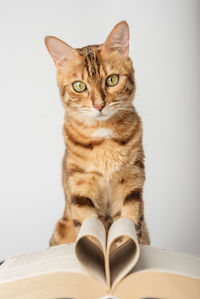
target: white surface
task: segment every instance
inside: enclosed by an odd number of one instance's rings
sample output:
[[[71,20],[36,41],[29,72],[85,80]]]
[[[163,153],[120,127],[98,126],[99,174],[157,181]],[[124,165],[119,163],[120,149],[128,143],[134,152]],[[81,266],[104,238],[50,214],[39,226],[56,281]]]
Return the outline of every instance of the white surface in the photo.
[[[12,255],[18,255],[47,247],[55,223],[62,214],[64,207],[64,198],[61,182],[61,163],[64,151],[62,132],[64,110],[59,99],[58,89],[56,85],[56,70],[43,42],[45,35],[55,35],[75,47],[81,47],[90,44],[102,43],[112,28],[118,21],[126,19],[130,26],[131,41],[130,46],[130,55],[133,59],[136,72],[137,90],[135,103],[143,119],[144,127],[144,143],[146,158],[147,179],[144,192],[146,216],[151,238],[152,245],[174,249],[190,253],[200,253],[199,233],[200,189],[199,176],[200,172],[199,95],[200,64],[199,1],[186,0],[157,0],[91,1],[87,0],[67,1],[9,0],[0,2],[0,56],[1,60],[0,77],[0,203],[0,259]]]

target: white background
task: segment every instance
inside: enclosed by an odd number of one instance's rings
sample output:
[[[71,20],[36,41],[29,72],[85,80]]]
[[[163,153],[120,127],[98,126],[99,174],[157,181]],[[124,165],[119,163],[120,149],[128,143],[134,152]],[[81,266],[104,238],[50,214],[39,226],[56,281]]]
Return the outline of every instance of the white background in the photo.
[[[130,24],[130,55],[133,60],[136,72],[137,91],[135,102],[144,124],[144,145],[146,156],[146,170],[147,176],[144,195],[146,217],[152,245],[196,254],[200,254],[199,226],[200,222],[200,133],[200,106],[199,102],[200,90],[200,48],[199,19],[200,1],[187,0],[148,0],[99,1],[79,0],[73,1],[61,0],[57,1],[1,0],[0,5],[0,174],[0,260],[11,255],[17,255],[46,248],[56,221],[61,217],[64,207],[64,197],[61,181],[61,164],[64,151],[62,132],[64,113],[56,84],[56,70],[43,42],[45,35],[54,35],[64,40],[74,47],[81,47],[90,44],[102,43],[115,24],[124,19]]]

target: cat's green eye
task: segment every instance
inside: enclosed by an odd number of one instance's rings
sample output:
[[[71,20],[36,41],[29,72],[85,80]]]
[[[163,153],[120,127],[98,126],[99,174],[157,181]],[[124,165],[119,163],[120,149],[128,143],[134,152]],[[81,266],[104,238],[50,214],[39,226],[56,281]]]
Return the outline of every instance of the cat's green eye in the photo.
[[[111,87],[116,85],[118,83],[119,79],[119,75],[115,74],[113,74],[109,76],[106,80],[106,85]]]
[[[87,88],[85,83],[81,81],[75,81],[72,85],[74,90],[77,92],[81,93],[82,92],[86,90],[86,88]]]

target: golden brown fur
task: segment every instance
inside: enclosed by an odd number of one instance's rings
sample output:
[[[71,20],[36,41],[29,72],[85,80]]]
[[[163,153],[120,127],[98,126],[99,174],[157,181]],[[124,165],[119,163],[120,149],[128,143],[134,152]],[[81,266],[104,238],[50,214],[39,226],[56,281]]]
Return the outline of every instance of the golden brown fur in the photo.
[[[54,245],[74,241],[81,224],[86,217],[98,217],[103,223],[107,230],[114,220],[120,217],[128,217],[135,223],[138,238],[140,243],[149,244],[149,239],[144,220],[144,207],[142,195],[145,177],[144,162],[144,156],[142,144],[142,123],[132,103],[135,91],[134,70],[130,59],[127,54],[128,48],[124,41],[124,49],[112,48],[113,36],[121,26],[122,30],[128,30],[127,22],[120,22],[113,30],[104,44],[97,46],[88,46],[81,49],[70,49],[70,59],[66,59],[60,62],[51,51],[51,47],[46,40],[46,45],[56,64],[58,70],[57,79],[61,97],[66,111],[64,126],[64,138],[66,146],[66,150],[63,161],[63,184],[66,202],[66,207],[62,218],[57,223],[50,244]],[[102,120],[89,115],[94,112],[94,108],[100,106],[104,106],[111,116]],[[70,84],[78,79],[86,83],[87,91],[80,93],[75,92]],[[105,79],[111,74],[119,74],[119,83],[113,87],[106,86]],[[97,136],[102,128],[112,133],[108,136]]]

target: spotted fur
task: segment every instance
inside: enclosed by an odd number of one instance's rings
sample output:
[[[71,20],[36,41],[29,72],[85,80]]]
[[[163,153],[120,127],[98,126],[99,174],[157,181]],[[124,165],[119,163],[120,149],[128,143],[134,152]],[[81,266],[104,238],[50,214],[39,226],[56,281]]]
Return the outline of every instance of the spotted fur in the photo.
[[[103,223],[107,231],[113,221],[120,217],[129,217],[135,224],[138,238],[140,243],[149,244],[149,239],[144,219],[144,206],[142,196],[145,177],[144,162],[144,156],[142,144],[142,123],[132,103],[135,92],[134,68],[128,54],[128,41],[129,35],[127,23],[123,21],[116,25],[106,40],[104,44],[88,46],[80,49],[74,49],[63,42],[53,37],[46,37],[46,45],[57,67],[57,79],[61,97],[66,113],[63,130],[66,149],[63,161],[63,184],[65,195],[66,205],[63,216],[57,223],[50,244],[54,245],[74,241],[82,223],[86,217],[98,217]],[[72,87],[72,83],[77,80],[85,82],[88,88],[82,93],[75,92]],[[115,87],[106,86],[106,78],[111,74],[119,74],[119,82]],[[103,107],[102,111],[97,111],[99,106]],[[63,47],[62,56],[60,53]]]

